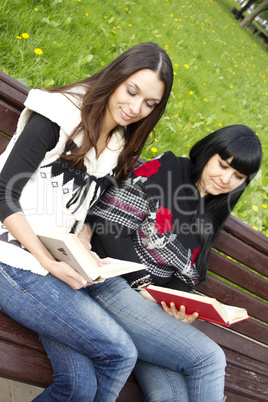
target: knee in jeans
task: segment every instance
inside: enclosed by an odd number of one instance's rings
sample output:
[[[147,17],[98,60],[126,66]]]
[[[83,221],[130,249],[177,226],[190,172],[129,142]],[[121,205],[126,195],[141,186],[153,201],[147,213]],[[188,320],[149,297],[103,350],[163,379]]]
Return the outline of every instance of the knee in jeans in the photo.
[[[210,354],[209,359],[210,360],[209,364],[213,365],[214,369],[222,370],[224,372],[226,365],[226,357],[223,351],[220,346],[215,343],[213,353]]]
[[[133,342],[130,337],[125,338],[127,339],[121,340],[120,338],[120,343],[118,343],[117,353],[121,358],[121,359],[129,362],[129,364],[135,366],[138,357],[138,353],[136,348]]]

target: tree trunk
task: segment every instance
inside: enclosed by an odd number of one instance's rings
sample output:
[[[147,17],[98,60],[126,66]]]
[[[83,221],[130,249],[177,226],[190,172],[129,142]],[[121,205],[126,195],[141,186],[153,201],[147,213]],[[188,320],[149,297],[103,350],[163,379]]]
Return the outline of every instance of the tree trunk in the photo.
[[[264,0],[260,5],[239,24],[241,28],[245,27],[248,24],[255,19],[256,16],[265,10],[268,9],[268,0]]]
[[[236,18],[238,19],[242,18],[243,11],[244,12],[257,0],[249,0],[236,14]]]

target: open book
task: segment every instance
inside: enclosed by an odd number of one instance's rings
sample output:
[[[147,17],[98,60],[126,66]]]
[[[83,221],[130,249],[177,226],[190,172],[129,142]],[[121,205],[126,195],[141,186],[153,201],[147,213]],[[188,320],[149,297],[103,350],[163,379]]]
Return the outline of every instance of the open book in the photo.
[[[219,302],[214,298],[171,289],[152,285],[145,288],[159,304],[163,301],[169,306],[172,301],[178,310],[182,304],[186,307],[186,314],[192,314],[195,312],[199,313],[198,319],[214,322],[226,326],[230,326],[230,325],[248,318],[249,318],[246,309],[226,305]]]
[[[66,262],[86,279],[91,282],[100,282],[110,277],[117,276],[144,269],[146,268],[143,264],[127,261],[115,259],[108,257],[103,260],[109,260],[109,264],[104,264],[99,267],[95,259],[86,249],[75,234],[67,233],[69,234],[59,233],[44,234],[36,234],[53,256],[55,259]]]

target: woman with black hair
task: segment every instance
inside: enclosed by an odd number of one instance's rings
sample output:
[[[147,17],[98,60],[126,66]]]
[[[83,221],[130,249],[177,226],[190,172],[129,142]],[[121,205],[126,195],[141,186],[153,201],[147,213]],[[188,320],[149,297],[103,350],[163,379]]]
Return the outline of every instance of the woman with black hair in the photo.
[[[88,211],[104,190],[111,177],[121,178],[131,171],[148,136],[163,113],[171,90],[173,79],[173,68],[167,53],[155,43],[142,43],[126,51],[101,71],[82,81],[59,88],[47,90],[34,89],[30,91],[25,103],[25,107],[19,119],[17,130],[7,149],[0,159],[0,218],[2,222],[0,226],[0,308],[12,318],[38,333],[50,359],[54,372],[53,383],[37,397],[35,401],[89,401],[110,402],[116,400],[136,361],[137,351],[127,333],[93,300],[89,297],[85,287],[91,285],[67,263],[55,260],[36,235],[41,232],[80,233]]]
[[[170,307],[164,304],[162,309],[143,288],[151,284],[192,292],[201,281],[205,280],[208,258],[213,243],[226,219],[233,209],[241,195],[260,167],[262,155],[261,145],[254,131],[244,125],[233,125],[221,129],[207,136],[193,146],[190,152],[190,158],[177,157],[171,152],[167,152],[140,166],[125,180],[118,185],[111,186],[92,209],[89,221],[95,233],[92,240],[93,247],[101,257],[108,255],[144,263],[146,270],[130,274],[122,278],[116,278],[89,288],[90,295],[130,334],[138,350],[139,359],[134,372],[147,401],[219,402],[223,400],[225,356],[219,346],[194,327],[186,324],[194,321],[198,315],[187,316],[182,306],[178,312],[174,305]]]

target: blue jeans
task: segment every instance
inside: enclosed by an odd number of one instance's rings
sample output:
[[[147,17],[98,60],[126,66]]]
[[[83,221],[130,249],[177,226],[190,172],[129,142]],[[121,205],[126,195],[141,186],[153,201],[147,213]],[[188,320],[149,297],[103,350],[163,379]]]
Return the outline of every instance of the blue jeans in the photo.
[[[213,341],[192,325],[181,322],[165,313],[161,306],[145,299],[128,285],[124,279],[119,277],[108,280],[103,283],[88,288],[90,295],[123,327],[133,340],[138,352],[139,360],[135,369],[135,374],[147,401],[162,402],[166,401],[197,402],[222,402],[224,395],[224,378],[226,362],[222,349]]]
[[[136,363],[137,351],[130,337],[96,302],[89,297],[87,289],[73,290],[67,285],[50,274],[44,277],[0,263],[0,308],[11,317],[22,324],[38,333],[51,361],[54,372],[54,383],[34,400],[48,402],[53,401],[78,401],[111,402],[116,400],[119,393]]]

